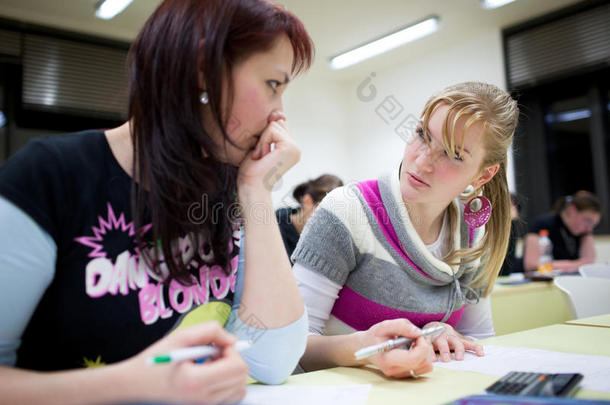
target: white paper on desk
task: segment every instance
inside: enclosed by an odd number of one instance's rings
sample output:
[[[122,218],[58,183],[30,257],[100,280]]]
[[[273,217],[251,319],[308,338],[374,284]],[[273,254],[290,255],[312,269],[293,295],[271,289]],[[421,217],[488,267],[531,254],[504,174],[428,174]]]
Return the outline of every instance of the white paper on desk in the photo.
[[[273,386],[251,385],[247,387],[247,393],[243,401],[237,405],[284,405],[288,404],[295,405],[364,405],[367,401],[371,387],[371,384],[361,384],[357,385],[329,386]]]
[[[521,371],[545,373],[582,373],[584,377],[580,385],[584,389],[599,391],[610,392],[610,357],[567,353],[519,347],[484,345],[485,356],[479,357],[474,354],[467,352],[463,361],[452,361],[448,363],[436,362],[435,366],[443,367],[458,370],[471,371],[498,376],[502,376],[512,371]]]

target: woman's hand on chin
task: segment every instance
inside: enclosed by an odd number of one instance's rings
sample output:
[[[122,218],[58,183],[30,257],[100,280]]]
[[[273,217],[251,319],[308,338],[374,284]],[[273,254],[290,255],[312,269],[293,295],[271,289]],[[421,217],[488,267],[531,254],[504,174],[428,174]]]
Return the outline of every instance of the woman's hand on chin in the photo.
[[[268,124],[262,133],[254,149],[248,153],[240,165],[237,179],[238,189],[256,189],[263,188],[269,192],[282,175],[298,162],[300,158],[300,150],[292,139],[287,128],[284,116],[282,112],[276,111],[270,115]]]

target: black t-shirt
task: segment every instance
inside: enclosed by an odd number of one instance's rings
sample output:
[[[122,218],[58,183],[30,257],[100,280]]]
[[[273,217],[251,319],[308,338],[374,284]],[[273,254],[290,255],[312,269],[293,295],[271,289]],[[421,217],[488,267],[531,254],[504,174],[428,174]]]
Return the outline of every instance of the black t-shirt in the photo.
[[[227,320],[233,301],[236,280],[238,243],[234,245],[231,274],[226,275],[223,269],[210,263],[191,262],[193,278],[197,283],[192,286],[184,286],[174,281],[167,283],[159,281],[142,258],[134,240],[135,230],[132,220],[130,200],[131,179],[118,164],[102,131],[94,130],[77,133],[35,139],[0,167],[0,194],[19,207],[53,238],[57,248],[54,278],[41,299],[24,333],[17,354],[17,367],[42,370],[70,369],[100,363],[112,363],[132,356],[163,336],[179,324],[184,316],[197,312],[196,319],[216,319],[222,324]],[[190,248],[189,240],[181,238],[180,247],[186,251]]]
[[[547,214],[534,218],[529,228],[529,232],[538,234],[541,229],[546,229],[549,233],[549,238],[553,244],[553,260],[577,260],[580,256],[580,248],[582,236],[577,236],[572,234],[565,225],[559,215]]]
[[[298,209],[288,207],[284,208],[280,208],[275,212],[279,227],[282,238],[287,252],[289,257],[291,256],[298,242],[300,235],[292,223],[290,216],[298,211]]]

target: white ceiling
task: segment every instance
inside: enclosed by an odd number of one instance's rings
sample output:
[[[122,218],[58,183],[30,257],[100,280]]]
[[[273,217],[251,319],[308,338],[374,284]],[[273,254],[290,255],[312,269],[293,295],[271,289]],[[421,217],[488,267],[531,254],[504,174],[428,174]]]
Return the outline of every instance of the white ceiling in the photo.
[[[314,40],[317,52],[315,72],[345,78],[405,61],[474,38],[479,34],[503,28],[550,12],[574,3],[579,0],[520,0],[495,10],[483,10],[477,0],[280,0],[284,5],[302,19]],[[160,0],[136,0],[121,14],[109,22],[94,18],[94,7],[98,0],[0,0],[0,15],[8,18],[116,39],[127,40],[133,39],[141,26]],[[331,72],[327,62],[331,56],[433,14],[440,17],[441,27],[437,33],[340,72]]]

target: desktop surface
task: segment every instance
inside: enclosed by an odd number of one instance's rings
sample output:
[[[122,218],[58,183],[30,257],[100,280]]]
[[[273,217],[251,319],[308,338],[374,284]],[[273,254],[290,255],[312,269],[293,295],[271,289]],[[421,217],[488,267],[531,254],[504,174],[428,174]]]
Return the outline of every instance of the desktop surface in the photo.
[[[584,318],[566,321],[565,323],[571,325],[592,326],[599,327],[603,327],[610,328],[610,314],[605,314]]]
[[[466,396],[481,393],[500,377],[492,375],[436,367],[433,371],[417,379],[395,379],[386,377],[378,370],[373,367],[352,368],[339,367],[330,369],[290,376],[286,384],[303,386],[320,385],[338,385],[371,384],[372,386],[366,405],[385,405],[411,403],[424,404],[440,404],[447,403]],[[608,356],[610,371],[610,328],[598,328],[589,326],[567,325],[552,325],[549,326],[487,339],[481,342],[485,344],[504,346],[525,347],[570,353]],[[610,393],[580,389],[575,393],[575,398],[610,400]]]

